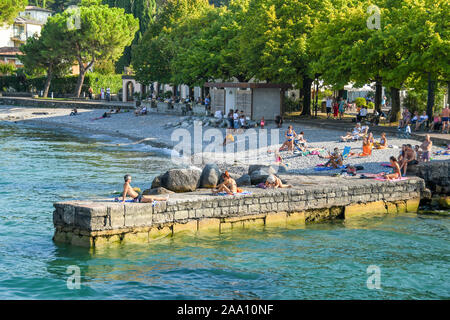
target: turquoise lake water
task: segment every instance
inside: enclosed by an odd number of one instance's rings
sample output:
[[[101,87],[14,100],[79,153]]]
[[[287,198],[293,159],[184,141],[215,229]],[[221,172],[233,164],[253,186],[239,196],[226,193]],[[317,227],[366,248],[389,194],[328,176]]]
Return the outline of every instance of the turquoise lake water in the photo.
[[[149,187],[153,176],[171,167],[168,152],[143,145],[115,146],[129,141],[98,136],[82,138],[75,134],[43,130],[29,127],[0,123],[0,299],[443,299],[450,299],[450,220],[444,217],[409,214],[370,217],[309,225],[305,227],[284,229],[276,228],[258,229],[195,237],[185,236],[170,238],[148,245],[128,245],[95,251],[53,243],[52,203],[56,201],[110,196],[112,192],[120,190],[124,173],[133,175],[133,185],[143,188]],[[72,290],[67,288],[68,266],[78,266],[81,271],[81,288]],[[368,289],[366,282],[369,276],[367,269],[371,264],[380,267],[380,289]]]

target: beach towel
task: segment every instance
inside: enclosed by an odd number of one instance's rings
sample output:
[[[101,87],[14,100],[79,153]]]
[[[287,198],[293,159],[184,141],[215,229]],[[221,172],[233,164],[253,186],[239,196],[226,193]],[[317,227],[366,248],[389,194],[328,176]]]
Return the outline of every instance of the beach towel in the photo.
[[[406,180],[409,178],[405,177],[402,177],[397,179],[393,179],[389,180],[383,177],[378,177],[374,178],[375,180],[380,181],[391,181],[393,182]]]
[[[125,200],[125,202],[134,203],[140,203],[142,202],[137,202],[133,200]],[[152,203],[152,207],[154,207],[158,202],[154,200]],[[114,202],[121,202],[117,196],[114,200]]]
[[[347,167],[344,165],[336,168],[331,167],[327,167],[321,166],[314,168],[315,171],[323,171],[334,170],[343,169]]]
[[[380,165],[384,167],[392,167],[390,163],[381,163]]]
[[[232,194],[233,196],[238,195],[248,195],[252,194],[251,192],[247,191],[241,191],[243,192],[239,192]],[[220,192],[212,195],[221,196],[225,196],[230,195],[231,197],[231,195],[225,192]]]

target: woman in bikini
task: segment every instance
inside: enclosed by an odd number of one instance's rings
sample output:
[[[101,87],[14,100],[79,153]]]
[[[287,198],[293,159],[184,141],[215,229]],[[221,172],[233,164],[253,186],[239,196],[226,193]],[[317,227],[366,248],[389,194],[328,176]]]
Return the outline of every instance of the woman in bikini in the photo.
[[[214,189],[212,190],[213,194],[216,194],[220,192],[225,192],[230,195],[232,195],[238,192],[237,184],[236,184],[235,180],[231,178],[227,170],[222,175],[222,177],[224,181],[220,184]]]
[[[292,125],[289,125],[288,129],[285,134],[286,140],[280,148],[279,151],[283,151],[287,149],[289,151],[293,151],[294,149],[294,138],[295,138],[297,134],[296,133],[293,129]]]
[[[369,156],[371,155],[374,141],[372,133],[369,133],[368,137],[363,138],[363,144],[362,148],[363,152],[359,154],[360,157]]]
[[[293,186],[291,185],[284,185],[281,180],[281,179],[272,174],[271,173],[266,180],[265,185],[266,188],[290,188]]]
[[[388,143],[386,138],[386,134],[383,132],[381,135],[380,142],[375,142],[374,145],[376,149],[383,149],[387,148]]]
[[[393,169],[393,173],[389,174],[385,173],[384,177],[385,177],[386,180],[390,180],[397,179],[401,178],[401,171],[397,159],[393,156],[390,157],[390,162],[391,166]]]

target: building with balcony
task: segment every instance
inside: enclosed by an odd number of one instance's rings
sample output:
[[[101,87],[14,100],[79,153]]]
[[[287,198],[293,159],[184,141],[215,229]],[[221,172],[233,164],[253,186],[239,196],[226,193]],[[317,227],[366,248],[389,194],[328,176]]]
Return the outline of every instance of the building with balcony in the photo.
[[[46,22],[48,18],[52,15],[52,11],[34,6],[27,6],[24,11],[20,12],[18,18],[17,16],[12,25],[6,25],[0,26],[0,63],[10,63],[19,68],[22,64],[15,54],[20,54],[19,47],[30,37],[35,35],[39,36],[41,32],[42,27]]]

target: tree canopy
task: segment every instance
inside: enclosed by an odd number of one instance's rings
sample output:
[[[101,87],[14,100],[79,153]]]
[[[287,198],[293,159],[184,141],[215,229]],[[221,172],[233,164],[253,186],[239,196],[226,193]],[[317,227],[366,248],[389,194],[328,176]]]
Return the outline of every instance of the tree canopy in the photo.
[[[0,28],[3,24],[8,23],[12,23],[17,16],[20,11],[24,10],[25,6],[28,4],[28,0],[0,0]]]

